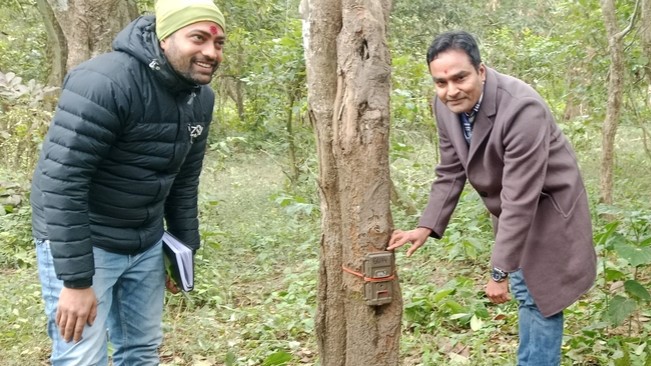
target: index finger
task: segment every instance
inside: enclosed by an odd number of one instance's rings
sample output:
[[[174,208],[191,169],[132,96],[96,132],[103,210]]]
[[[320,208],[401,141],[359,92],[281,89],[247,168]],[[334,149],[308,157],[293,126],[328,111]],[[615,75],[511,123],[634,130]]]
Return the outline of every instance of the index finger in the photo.
[[[389,247],[394,246],[398,240],[399,241],[404,236],[404,232],[401,230],[395,230],[392,234],[389,243]]]
[[[392,243],[387,247],[387,250],[392,250],[400,247],[407,243],[409,241],[408,238],[402,238],[398,239]]]

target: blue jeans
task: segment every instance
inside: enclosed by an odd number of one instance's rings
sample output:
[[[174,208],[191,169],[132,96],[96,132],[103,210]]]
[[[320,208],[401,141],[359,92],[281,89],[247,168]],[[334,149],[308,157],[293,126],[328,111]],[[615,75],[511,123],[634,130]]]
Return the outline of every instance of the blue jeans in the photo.
[[[519,303],[519,336],[520,342],[518,350],[518,366],[556,366],[560,365],[561,353],[561,348],[563,333],[563,311],[549,317],[542,316],[529,292],[522,275],[522,271],[520,270],[509,274],[512,294]]]
[[[48,319],[47,332],[53,342],[51,359],[52,365],[108,365],[108,340],[113,346],[112,365],[159,365],[158,348],[162,341],[162,331],[161,326],[165,285],[165,274],[161,241],[145,252],[134,255],[115,254],[98,248],[94,248],[95,273],[92,287],[96,295],[98,303],[97,316],[92,326],[85,325],[80,342],[67,342],[62,339],[55,321],[59,295],[63,287],[63,282],[56,277],[49,241],[36,240],[36,248],[39,272],[46,314]]]

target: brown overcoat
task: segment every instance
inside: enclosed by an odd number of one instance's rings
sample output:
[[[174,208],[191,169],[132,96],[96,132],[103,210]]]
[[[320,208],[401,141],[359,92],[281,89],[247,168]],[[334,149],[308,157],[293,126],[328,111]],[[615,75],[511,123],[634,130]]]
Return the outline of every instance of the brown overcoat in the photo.
[[[445,230],[467,180],[480,195],[488,210],[496,218],[495,241],[490,265],[511,273],[521,268],[528,288],[542,314],[548,316],[558,313],[574,302],[592,286],[596,275],[596,255],[592,240],[591,220],[586,193],[575,155],[569,143],[555,122],[550,110],[540,95],[522,81],[486,67],[486,79],[482,103],[474,122],[473,133],[470,146],[465,142],[458,115],[449,110],[441,101],[435,98],[434,105],[439,134],[441,160],[436,169],[436,179],[432,185],[429,202],[420,219],[419,226],[433,229],[432,237],[440,238]]]

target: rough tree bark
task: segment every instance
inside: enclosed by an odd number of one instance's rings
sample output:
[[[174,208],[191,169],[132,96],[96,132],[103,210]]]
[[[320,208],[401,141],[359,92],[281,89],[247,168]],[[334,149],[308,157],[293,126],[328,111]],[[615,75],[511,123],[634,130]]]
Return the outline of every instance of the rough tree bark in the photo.
[[[68,70],[80,63],[92,57],[110,50],[112,41],[116,34],[125,26],[139,15],[135,0],[36,0],[38,8],[43,16],[51,49],[50,54],[53,59],[53,67],[50,73],[49,81],[53,85],[59,85]]]
[[[642,0],[641,5],[640,23],[641,23],[640,31],[641,43],[644,54],[651,55],[651,0]],[[651,147],[649,143],[649,140],[651,136],[649,131],[645,125],[646,121],[640,121],[640,128],[641,128],[644,146],[647,156],[651,157]],[[648,83],[647,90],[647,108],[651,107],[651,59],[649,59],[645,66],[645,75]]]
[[[64,34],[57,21],[52,9],[48,4],[46,0],[36,0],[37,6],[43,18],[45,27],[47,32],[48,44],[47,53],[48,57],[51,61],[51,67],[47,81],[48,85],[60,85],[65,75],[67,56],[68,52]]]
[[[640,8],[641,8],[640,15],[640,31],[641,45],[643,50],[646,55],[651,55],[651,0],[642,0]],[[651,58],[645,65],[645,75],[649,84],[651,85]]]
[[[631,21],[628,27],[621,31],[618,28],[616,13],[615,0],[601,0],[601,7],[608,39],[608,45],[611,63],[609,68],[608,89],[608,94],[606,116],[602,128],[602,148],[600,174],[600,203],[613,204],[613,188],[614,144],[621,111],[624,75],[625,71],[623,47],[623,38],[631,31],[636,15],[631,16]]]
[[[365,281],[341,270],[343,265],[361,273],[365,253],[384,251],[393,227],[389,206],[391,189],[388,158],[390,73],[390,56],[386,42],[387,23],[391,5],[390,0],[377,1],[365,0],[315,0],[308,1],[309,44],[306,51],[309,115],[316,131],[322,220],[321,248],[316,329],[322,366],[370,366],[397,365],[399,358],[399,343],[402,301],[397,280],[392,283],[393,300],[390,304],[374,307],[366,305],[363,290]]]

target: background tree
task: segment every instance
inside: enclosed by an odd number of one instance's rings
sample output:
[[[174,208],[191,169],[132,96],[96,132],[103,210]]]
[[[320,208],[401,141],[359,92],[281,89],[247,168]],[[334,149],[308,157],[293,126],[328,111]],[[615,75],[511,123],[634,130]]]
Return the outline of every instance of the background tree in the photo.
[[[624,79],[625,75],[624,70],[625,63],[624,58],[624,47],[623,42],[624,38],[633,28],[637,12],[637,3],[629,24],[625,29],[620,30],[616,13],[615,0],[601,0],[602,9],[608,41],[608,48],[610,56],[610,66],[608,79],[607,110],[602,129],[602,147],[600,177],[600,201],[607,204],[613,204],[613,185],[614,175],[613,171],[614,163],[614,144],[621,113]]]
[[[78,0],[74,1],[36,0],[44,21],[50,48],[49,54],[51,58],[52,66],[47,82],[52,85],[59,85],[68,70],[80,63],[96,55],[109,51],[115,35],[140,14],[134,0]]]
[[[647,55],[651,55],[651,0],[642,0],[641,4],[640,25],[640,35],[643,52]],[[647,58],[644,67],[644,72],[647,82],[647,96],[645,106],[647,111],[651,109],[651,58]],[[644,138],[644,145],[647,155],[651,157],[651,142],[649,141],[651,137],[648,127],[648,123],[640,123],[640,127]]]
[[[402,304],[398,283],[393,281],[393,302],[379,307],[367,306],[364,299],[364,282],[356,276],[342,272],[342,265],[363,273],[362,264],[365,254],[384,250],[393,227],[389,208],[390,188],[388,157],[390,69],[390,57],[386,39],[388,19],[391,5],[390,1],[329,0],[308,2],[308,15],[310,30],[307,65],[309,112],[316,131],[322,218],[322,228],[316,329],[322,366],[365,365],[397,365]]]

